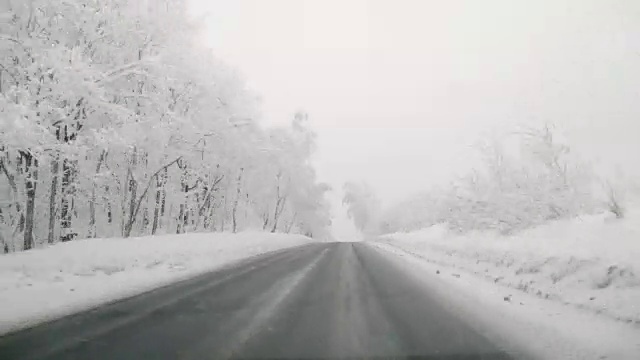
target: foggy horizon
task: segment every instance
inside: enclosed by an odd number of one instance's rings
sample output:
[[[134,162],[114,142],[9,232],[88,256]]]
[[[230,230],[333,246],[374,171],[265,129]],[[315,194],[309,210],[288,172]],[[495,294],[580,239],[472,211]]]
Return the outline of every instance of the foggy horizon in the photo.
[[[632,40],[639,31],[640,4],[634,1],[542,1],[538,2],[488,1],[454,1],[450,2],[362,0],[346,1],[205,1],[191,0],[192,12],[208,29],[203,40],[215,54],[238,69],[262,98],[263,117],[267,124],[286,124],[297,109],[305,109],[318,136],[319,148],[314,160],[322,179],[338,189],[347,181],[368,181],[387,205],[449,181],[475,165],[473,146],[493,135],[514,131],[524,126],[554,125],[567,139],[572,151],[607,176],[623,173],[634,177],[640,175],[629,155],[640,151],[635,134],[640,132],[636,85],[640,79],[640,46]]]

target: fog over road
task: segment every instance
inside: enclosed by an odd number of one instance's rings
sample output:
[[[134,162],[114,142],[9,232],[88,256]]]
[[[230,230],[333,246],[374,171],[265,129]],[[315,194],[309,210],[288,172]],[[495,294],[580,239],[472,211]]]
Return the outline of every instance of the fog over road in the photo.
[[[406,357],[430,359],[510,359],[499,345],[492,343],[473,325],[461,318],[441,299],[430,295],[429,289],[416,283],[391,261],[384,251],[365,243],[318,243],[261,255],[209,274],[41,326],[0,338],[0,359],[201,359],[238,358],[401,358]]]

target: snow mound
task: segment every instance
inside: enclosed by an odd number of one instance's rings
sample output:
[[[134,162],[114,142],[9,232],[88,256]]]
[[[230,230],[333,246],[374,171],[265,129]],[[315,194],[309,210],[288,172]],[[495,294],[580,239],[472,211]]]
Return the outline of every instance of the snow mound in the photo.
[[[439,225],[411,233],[397,233],[386,236],[381,240],[435,263],[452,267],[481,276],[492,282],[517,289],[545,299],[557,301],[628,323],[640,325],[640,247],[640,211],[630,211],[625,219],[618,219],[604,214],[554,222],[509,236],[486,232],[456,234]]]
[[[46,248],[0,256],[0,313],[0,334],[13,331],[94,307],[108,302],[138,294],[164,285],[201,274],[240,259],[275,250],[309,243],[313,241],[305,236],[248,232],[239,234],[211,233],[153,236],[135,238],[89,239],[57,244]]]

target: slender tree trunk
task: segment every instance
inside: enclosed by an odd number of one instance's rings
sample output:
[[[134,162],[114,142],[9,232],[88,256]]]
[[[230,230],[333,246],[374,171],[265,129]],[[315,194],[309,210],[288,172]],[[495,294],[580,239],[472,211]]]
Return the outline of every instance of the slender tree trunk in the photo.
[[[96,211],[95,207],[96,197],[96,193],[95,186],[92,188],[91,199],[89,203],[89,210],[90,214],[89,227],[88,238],[93,238],[97,237],[96,220]]]
[[[166,200],[167,194],[166,189],[163,188],[161,193],[160,208],[160,214],[158,222],[158,226],[161,227],[163,226],[163,220],[165,215],[166,209]],[[165,178],[164,182],[166,187],[166,185],[168,175],[167,173],[167,169],[165,168],[164,176]]]
[[[186,222],[186,209],[187,195],[189,187],[187,181],[187,164],[181,165],[179,164],[183,172],[181,179],[181,191],[183,194],[179,208],[178,221],[176,229],[176,234],[184,233]]]
[[[50,190],[49,203],[49,217],[48,232],[48,236],[47,240],[49,244],[53,244],[55,241],[54,233],[55,234],[56,217],[57,213],[57,205],[56,207],[57,199],[58,182],[59,172],[59,160],[57,156],[52,160],[51,165],[51,169],[52,177]]]
[[[240,169],[240,173],[237,179],[236,190],[236,196],[234,200],[232,211],[232,229],[233,233],[237,233],[237,210],[241,194],[241,185],[242,179],[243,169]]]
[[[15,180],[15,175],[11,173],[7,167],[9,155],[5,154],[7,162],[6,164],[4,159],[0,156],[0,168],[6,177],[9,184],[11,188],[13,195],[13,200],[16,214],[12,218],[14,219],[10,222],[14,228],[12,232],[10,240],[11,242],[11,248],[15,251],[15,245],[14,240],[17,234],[20,229],[20,222],[23,218],[20,201],[18,199],[18,188],[17,184]],[[5,253],[9,253],[9,248],[8,243],[6,238],[5,243],[4,249]]]
[[[164,188],[166,184],[167,178],[167,168],[161,173],[156,180],[156,190],[155,203],[154,214],[151,234],[155,235],[159,226],[160,217],[164,214],[165,198],[166,197]]]
[[[280,216],[282,213],[286,204],[287,198],[285,197],[279,197],[276,203],[274,214],[274,219],[273,226],[271,230],[272,234],[276,232]]]
[[[140,229],[141,234],[146,234],[146,229],[150,223],[149,216],[149,208],[145,204],[142,217],[142,223]]]
[[[235,233],[237,232],[237,210],[238,202],[239,201],[235,200],[234,201],[232,212],[232,232]]]
[[[165,165],[153,174],[150,177],[140,197],[133,201],[133,210],[130,215],[124,226],[123,237],[129,237],[134,224],[136,220],[137,215],[141,207],[142,201],[145,199],[149,189],[154,180],[155,180],[160,172],[174,164],[178,162],[182,157],[178,157],[178,158]]]
[[[217,190],[217,186],[224,178],[224,174],[215,178],[213,182],[206,186],[204,190],[204,200],[198,209],[198,222],[196,225],[196,229],[200,228],[198,227],[202,217],[203,225],[203,229],[208,230],[211,224],[212,211],[213,193]]]
[[[107,222],[110,226],[113,222],[113,217],[112,206],[111,201],[107,199],[106,204],[106,208]],[[109,185],[105,186],[105,193],[108,194],[109,194]]]
[[[23,249],[28,250],[33,248],[35,244],[34,243],[33,231],[34,225],[35,201],[38,175],[38,161],[29,153],[23,153],[22,155],[25,159],[25,172],[27,175],[26,184],[26,193],[27,197],[24,238],[24,244]]]
[[[62,188],[61,222],[62,233],[61,241],[65,242],[73,240],[78,235],[72,228],[72,215],[74,211],[74,205],[75,191],[73,183],[75,176],[75,167],[73,162],[65,158],[63,161]]]
[[[248,224],[249,222],[249,215],[248,211],[250,207],[250,204],[249,195],[247,192],[245,195],[244,218],[244,222]]]
[[[91,198],[89,206],[90,206],[90,213],[89,234],[88,238],[93,238],[97,236],[96,221],[96,209],[95,205],[96,201],[96,190],[95,177],[92,186],[92,191]],[[96,167],[95,175],[97,176],[100,172],[102,164],[105,160],[106,154],[106,150],[102,150],[99,160]]]
[[[274,209],[274,217],[273,215],[274,220],[273,225],[271,231],[273,233],[275,233],[277,229],[280,212],[279,208],[280,208],[282,200],[280,185],[281,177],[281,173],[277,173],[279,174],[276,177],[277,181],[276,190],[276,203]]]
[[[290,223],[287,227],[286,229],[286,233],[289,234],[291,231],[295,223],[297,215],[297,213],[294,213],[292,219]]]
[[[180,202],[179,206],[179,210],[178,221],[176,229],[176,234],[180,234],[184,232],[185,212],[185,204]]]
[[[216,221],[215,214],[215,208],[216,210],[215,203],[215,199],[208,208],[208,212],[205,219],[205,229],[213,231],[217,231],[216,224],[215,219]]]
[[[17,212],[18,212],[19,216],[17,227],[17,233],[23,234],[24,237],[25,225],[25,214],[23,209],[22,208],[22,204],[18,204],[16,208]],[[23,158],[20,154],[17,158],[16,169],[17,175],[22,176],[24,176],[24,169]]]
[[[137,166],[137,149],[135,146],[132,153],[131,164],[129,173],[129,177],[128,188],[130,193],[128,218],[132,219],[136,210],[137,191],[138,185],[137,181],[134,176],[133,173]],[[127,233],[130,233],[131,229],[127,229]],[[129,234],[126,235],[128,238]]]
[[[197,217],[196,230],[200,229],[200,224],[203,223],[203,228],[206,229],[207,227],[207,215],[209,212],[211,193],[210,191],[206,190],[205,192],[204,199],[201,205],[199,204]]]
[[[160,213],[161,201],[161,197],[162,191],[159,187],[156,191],[155,202],[154,212],[152,226],[151,234],[154,235],[156,234],[158,228]]]
[[[221,221],[220,226],[220,231],[223,232],[225,231],[226,220],[227,212],[227,200],[228,194],[226,191],[225,193],[222,197],[223,204],[223,213],[221,217],[220,216]]]

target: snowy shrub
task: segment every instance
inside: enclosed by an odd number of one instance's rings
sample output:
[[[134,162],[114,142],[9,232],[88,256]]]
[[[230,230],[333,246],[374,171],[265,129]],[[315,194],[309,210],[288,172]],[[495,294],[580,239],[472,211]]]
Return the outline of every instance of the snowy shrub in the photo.
[[[511,139],[516,141],[518,151],[507,152],[505,148],[510,145],[503,141],[494,140],[479,147],[483,166],[452,183],[448,189],[435,189],[412,198],[387,210],[382,218],[387,232],[410,231],[445,222],[453,231],[461,233],[477,230],[492,230],[506,235],[555,220],[575,217],[584,214],[590,214],[600,210],[593,193],[594,178],[590,168],[571,155],[569,148],[558,141],[549,127],[539,129],[527,129],[511,135]]]

